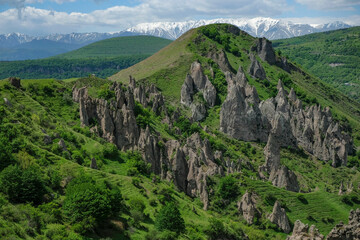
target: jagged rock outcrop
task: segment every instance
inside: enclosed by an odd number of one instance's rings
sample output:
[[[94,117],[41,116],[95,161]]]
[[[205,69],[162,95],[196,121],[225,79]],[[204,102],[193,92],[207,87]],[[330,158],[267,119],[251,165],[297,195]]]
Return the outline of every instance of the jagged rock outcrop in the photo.
[[[134,113],[135,102],[133,94],[130,88],[124,90],[120,84],[114,83],[112,88],[115,92],[115,101],[107,101],[104,99],[94,99],[89,96],[88,97],[87,88],[85,87],[79,89],[75,88],[73,90],[73,100],[80,103],[80,121],[83,126],[90,126],[96,132],[98,132],[99,136],[105,139],[109,142],[115,144],[118,148],[123,150],[132,149],[136,146],[139,138],[139,132]]]
[[[169,160],[169,167],[172,171],[173,179],[176,186],[181,190],[185,192],[192,197],[200,197],[204,205],[204,209],[207,209],[209,202],[207,188],[207,177],[212,176],[216,174],[223,175],[223,169],[215,163],[214,158],[209,141],[206,139],[202,140],[199,134],[195,133],[187,139],[186,144],[182,147],[180,147],[180,143],[174,140],[168,141],[166,144],[166,153]]]
[[[233,71],[230,63],[229,62],[225,52],[222,49],[218,51],[210,51],[207,56],[207,57],[212,59],[220,68],[224,73],[227,72],[231,72]]]
[[[21,88],[21,79],[16,77],[11,77],[8,79],[11,85],[17,88]]]
[[[196,62],[192,63],[190,70],[190,74],[187,75],[184,83],[181,89],[181,103],[189,107],[193,102],[193,97],[197,92],[201,92],[206,103],[210,107],[214,107],[216,100],[216,89],[205,74],[203,73],[201,65],[197,60]]]
[[[256,58],[254,54],[250,54],[250,58],[251,64],[250,64],[248,72],[252,77],[257,78],[263,80],[267,79],[266,78],[266,73],[264,69]]]
[[[304,224],[299,220],[296,220],[294,224],[292,235],[287,237],[286,240],[323,240],[324,238],[324,236],[323,235],[319,233],[318,228],[317,230],[313,224],[309,229],[309,226]]]
[[[234,77],[229,71],[225,74],[228,84],[228,92],[227,97],[222,106],[220,113],[220,130],[225,133],[237,139],[248,141],[254,141],[258,140],[262,141],[266,141],[270,125],[268,121],[263,117],[259,107],[259,98],[256,89],[248,84],[244,73],[241,67],[240,67],[236,76]]]
[[[360,239],[360,209],[355,210],[357,211],[351,210],[350,212],[348,225],[341,222],[334,227],[328,235],[326,239],[329,240],[356,240]]]
[[[242,197],[241,201],[237,203],[238,208],[239,212],[244,218],[246,220],[248,224],[253,224],[254,222],[255,217],[259,217],[260,213],[257,209],[256,206],[256,199],[254,194],[250,192],[246,191],[246,192]]]
[[[289,222],[289,220],[286,214],[286,212],[284,208],[281,208],[279,201],[276,201],[274,205],[273,210],[269,218],[270,221],[275,224],[286,233],[290,233],[291,232],[291,228]]]
[[[147,126],[145,130],[141,129],[138,145],[139,150],[142,152],[143,158],[146,162],[151,164],[151,169],[153,173],[157,174],[161,174],[161,153],[160,149],[158,145],[158,139],[150,133],[150,130],[148,126]]]
[[[353,145],[351,137],[342,131],[340,125],[333,119],[329,108],[322,109],[320,106],[314,105],[303,109],[301,100],[297,98],[295,91],[292,89],[288,94],[279,79],[277,96],[260,102],[257,95],[256,90],[247,83],[246,78],[241,68],[240,68],[235,78],[231,73],[226,73],[226,77],[228,82],[228,95],[221,108],[220,125],[220,130],[225,133],[237,139],[247,141],[258,141],[266,142],[270,131],[274,133],[280,146],[285,147],[289,146],[294,147],[300,147],[321,160],[331,163],[335,167],[347,164],[347,155],[353,151]]]
[[[204,103],[198,101],[194,101],[194,96],[197,92],[201,92],[205,102],[208,107],[213,107],[216,102],[216,97],[217,93],[215,88],[206,75],[203,73],[201,65],[198,61],[192,63],[190,70],[190,74],[187,74],[185,81],[181,89],[181,103],[188,107],[191,107],[192,113],[192,119],[195,121],[199,121],[206,117],[206,107]]]
[[[297,180],[297,176],[290,170],[286,166],[282,166],[280,162],[280,146],[279,139],[275,133],[271,132],[269,136],[267,144],[264,149],[265,160],[265,164],[259,168],[261,178],[266,178],[262,172],[266,172],[269,176],[269,181],[271,181],[273,185],[290,191],[297,192],[301,189],[300,188]]]
[[[275,52],[270,41],[265,38],[258,38],[256,43],[254,47],[250,50],[256,51],[261,59],[264,61],[265,61],[272,65],[276,63],[276,59]]]

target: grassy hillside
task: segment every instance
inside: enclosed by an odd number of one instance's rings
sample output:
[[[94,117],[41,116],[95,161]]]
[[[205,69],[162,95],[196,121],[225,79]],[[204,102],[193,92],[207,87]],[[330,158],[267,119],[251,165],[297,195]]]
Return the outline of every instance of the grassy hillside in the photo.
[[[186,145],[187,137],[197,132],[203,140],[207,139],[213,152],[219,151],[226,160],[239,164],[240,169],[226,176],[212,175],[206,179],[209,196],[209,210],[203,211],[203,202],[197,197],[192,198],[177,189],[169,176],[161,176],[150,173],[149,168],[137,150],[122,151],[98,136],[95,131],[102,123],[93,121],[90,126],[82,126],[80,121],[79,104],[72,100],[72,88],[87,86],[90,97],[106,99],[109,111],[113,111],[115,94],[112,81],[91,77],[62,81],[50,79],[22,80],[22,88],[14,88],[6,79],[0,82],[0,239],[181,239],[192,240],[215,239],[226,236],[230,239],[245,239],[244,234],[250,239],[286,239],[286,235],[267,219],[277,199],[281,202],[292,224],[298,219],[307,224],[314,224],[324,236],[341,220],[346,223],[350,209],[360,207],[360,193],[357,186],[360,181],[360,151],[349,157],[349,166],[334,168],[299,149],[281,148],[281,163],[297,174],[302,193],[296,193],[275,187],[268,181],[260,180],[257,168],[264,164],[264,142],[246,142],[233,139],[219,131],[219,112],[226,95],[224,75],[206,54],[213,49],[221,49],[225,51],[231,65],[236,70],[240,64],[246,70],[250,63],[248,51],[254,44],[256,39],[243,32],[235,36],[230,25],[219,24],[194,29],[149,58],[113,76],[114,80],[127,82],[129,73],[139,79],[138,83],[154,83],[165,97],[165,105],[170,115],[179,109],[181,116],[169,124],[164,112],[158,114],[136,102],[134,110],[137,125],[143,129],[148,126],[158,140],[155,145],[164,151],[164,144],[169,140],[177,140],[182,148]],[[278,77],[286,75],[284,83],[288,91],[291,86],[307,106],[319,103],[325,106],[331,106],[331,110],[353,136],[355,147],[359,147],[359,105],[306,72],[294,71],[290,74],[275,65],[270,65],[260,60],[266,71],[269,82],[247,76],[251,84],[256,87],[261,99],[266,99],[275,95]],[[219,90],[219,100],[201,123],[193,123],[186,117],[189,110],[180,105],[180,91],[191,64],[198,59],[204,67],[204,71]],[[262,214],[256,218],[254,224],[249,225],[238,211],[237,203],[246,191],[254,193],[257,200],[256,206]],[[159,221],[170,216],[176,216],[178,220],[183,219],[185,228],[181,231],[161,229]],[[338,195],[340,183],[355,185],[353,191],[343,195]],[[221,39],[206,34],[213,30]],[[223,167],[225,174],[228,169],[222,162],[215,162]],[[96,160],[98,170],[89,167]],[[213,66],[214,78],[210,74],[209,66]],[[169,206],[174,206],[179,212],[169,210]],[[208,167],[203,163],[199,164],[202,169]],[[130,91],[123,85],[121,91]],[[11,104],[6,104],[3,98],[7,99]]]
[[[44,78],[49,78],[64,79],[76,77],[84,77],[93,74],[105,78],[112,75],[120,70],[128,67],[140,62],[170,43],[172,41],[160,38],[145,36],[135,36],[131,37],[121,37],[104,40],[89,45],[74,51],[54,57],[45,59],[21,61],[6,61],[0,62],[0,79],[15,76],[25,79]]]
[[[150,36],[132,36],[128,37],[122,37],[112,38],[96,42],[76,50],[63,54],[56,56],[56,58],[75,59],[80,59],[104,57],[109,58],[114,57],[136,55],[151,55],[172,42],[171,40]]]
[[[328,83],[342,92],[346,95],[360,102],[360,44],[359,40],[360,32],[360,26],[346,29],[312,34],[294,38],[288,39],[277,40],[273,42],[274,47],[280,51],[281,51],[282,55],[287,56],[292,60],[300,64],[311,73]]]

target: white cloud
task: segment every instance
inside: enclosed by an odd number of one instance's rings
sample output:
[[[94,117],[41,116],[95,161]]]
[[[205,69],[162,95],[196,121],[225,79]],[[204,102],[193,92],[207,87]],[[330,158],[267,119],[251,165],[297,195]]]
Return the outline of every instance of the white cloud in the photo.
[[[312,9],[323,10],[347,10],[352,11],[356,9],[353,7],[360,6],[360,1],[358,0],[296,0],[296,2],[301,3],[299,4],[305,5]]]

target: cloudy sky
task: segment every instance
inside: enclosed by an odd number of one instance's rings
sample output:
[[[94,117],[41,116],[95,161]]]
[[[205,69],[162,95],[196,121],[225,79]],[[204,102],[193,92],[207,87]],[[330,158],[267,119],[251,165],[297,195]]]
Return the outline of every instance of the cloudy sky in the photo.
[[[338,20],[354,25],[360,25],[360,0],[0,0],[0,34],[18,32],[33,35],[44,35],[52,33],[91,32],[103,32],[120,31],[142,22],[177,21],[222,18],[247,18],[258,17],[285,18],[297,23],[305,23],[318,24]]]

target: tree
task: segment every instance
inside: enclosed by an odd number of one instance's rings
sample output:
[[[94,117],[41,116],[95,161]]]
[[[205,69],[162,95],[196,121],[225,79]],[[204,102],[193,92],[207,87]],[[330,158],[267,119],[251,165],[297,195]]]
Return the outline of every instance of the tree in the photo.
[[[222,198],[226,200],[230,200],[235,198],[239,193],[239,189],[236,180],[231,176],[225,176],[227,177],[221,178],[219,186],[219,193]]]
[[[120,191],[117,189],[110,190],[103,186],[99,185],[92,179],[86,175],[82,175],[71,182],[67,188],[66,193],[66,198],[63,207],[65,215],[68,217],[71,223],[78,223],[76,229],[80,232],[85,232],[96,227],[97,224],[116,214],[121,210],[122,203],[122,197]]]
[[[10,165],[1,172],[0,177],[0,190],[6,194],[7,194],[10,201],[16,203],[23,203],[30,202],[36,204],[40,203],[44,194],[46,193],[46,190],[44,182],[41,171],[36,166],[31,166],[25,169],[21,169],[18,165]]]
[[[169,202],[161,209],[157,217],[156,216],[156,220],[155,224],[157,229],[161,231],[167,230],[179,233],[183,232],[185,229],[185,223],[183,218],[182,218],[180,213],[177,207],[174,203],[170,202]]]

